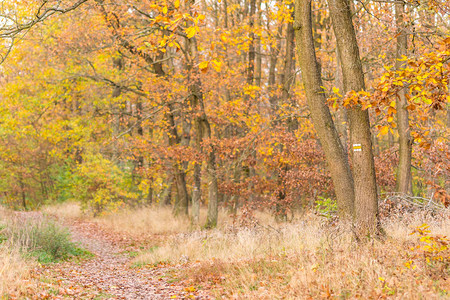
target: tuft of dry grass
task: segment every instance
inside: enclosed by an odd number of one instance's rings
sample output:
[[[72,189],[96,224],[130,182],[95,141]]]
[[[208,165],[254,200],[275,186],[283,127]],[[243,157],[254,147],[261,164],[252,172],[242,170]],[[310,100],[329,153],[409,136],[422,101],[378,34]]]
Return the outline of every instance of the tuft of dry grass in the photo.
[[[26,279],[29,278],[31,268],[35,265],[30,261],[26,260],[22,257],[17,249],[8,249],[5,247],[0,246],[0,298],[7,293],[11,293],[19,291],[23,288],[23,284]]]
[[[75,202],[64,202],[64,203],[45,206],[42,210],[43,213],[49,215],[56,216],[63,219],[76,219],[83,218],[84,216],[82,212],[81,208],[79,204]]]
[[[3,241],[2,228],[6,227],[6,222],[12,217],[12,213],[0,206],[0,279],[0,298],[7,293],[12,293],[24,290],[24,281],[28,279],[31,271],[35,264],[34,261],[25,259],[23,257],[20,253],[20,246]]]
[[[106,228],[133,236],[147,236],[151,234],[169,234],[186,231],[191,227],[189,219],[181,216],[177,217],[174,217],[170,208],[142,208],[140,209],[125,209],[113,214],[108,214],[94,219],[94,221],[103,227]]]

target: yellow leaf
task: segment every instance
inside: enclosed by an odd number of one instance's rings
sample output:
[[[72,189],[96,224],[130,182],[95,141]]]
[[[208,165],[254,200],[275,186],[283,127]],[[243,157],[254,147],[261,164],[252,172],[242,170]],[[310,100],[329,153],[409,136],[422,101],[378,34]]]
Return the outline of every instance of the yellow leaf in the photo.
[[[203,72],[206,72],[208,69],[209,65],[209,61],[203,61],[205,62],[201,62],[199,65],[199,69]]]
[[[168,9],[166,6],[162,8],[164,9],[162,10],[163,12],[163,14],[167,14],[168,10]]]
[[[197,289],[193,286],[188,287],[184,288],[185,291],[190,292],[195,292],[196,290]]]
[[[226,43],[228,39],[227,39],[226,35],[222,34],[221,36],[221,40],[225,43]]]
[[[379,135],[378,133],[378,137],[380,135],[386,135],[388,133],[389,129],[389,127],[387,126],[383,126],[380,130]]]
[[[175,0],[174,4],[175,8],[179,8],[180,4],[180,0]]]
[[[424,98],[424,103],[429,105],[432,104],[432,100],[428,98]]]
[[[215,59],[213,60],[212,61],[212,65],[216,72],[220,72],[221,70],[222,62],[219,61]]]
[[[339,97],[343,97],[342,96],[339,92],[339,88],[335,87],[332,88],[334,94],[338,95]]]
[[[188,38],[192,38],[196,33],[197,31],[195,27],[190,27],[185,30],[186,33]]]

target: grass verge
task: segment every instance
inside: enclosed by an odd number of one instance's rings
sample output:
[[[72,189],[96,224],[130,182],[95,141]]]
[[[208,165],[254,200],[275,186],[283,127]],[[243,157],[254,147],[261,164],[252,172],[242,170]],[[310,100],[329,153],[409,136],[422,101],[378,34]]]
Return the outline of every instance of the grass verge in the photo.
[[[39,263],[44,264],[57,262],[74,258],[83,258],[92,256],[91,253],[81,248],[70,240],[70,235],[67,229],[61,227],[52,221],[43,217],[39,214],[32,214],[16,213],[0,208],[0,296],[23,289],[32,269]]]
[[[392,219],[385,222],[384,227],[388,235],[386,241],[374,241],[358,244],[353,241],[351,229],[345,226],[325,226],[320,218],[310,215],[295,223],[289,224],[236,229],[231,231],[221,230],[192,232],[170,236],[164,244],[135,258],[134,263],[139,266],[148,265],[170,264],[174,266],[175,277],[186,281],[185,285],[212,290],[214,297],[226,299],[350,299],[358,298],[367,299],[389,298],[416,299],[445,299],[449,297],[450,275],[450,248],[446,237],[450,232],[450,218],[424,219],[419,216],[410,216],[406,219]]]

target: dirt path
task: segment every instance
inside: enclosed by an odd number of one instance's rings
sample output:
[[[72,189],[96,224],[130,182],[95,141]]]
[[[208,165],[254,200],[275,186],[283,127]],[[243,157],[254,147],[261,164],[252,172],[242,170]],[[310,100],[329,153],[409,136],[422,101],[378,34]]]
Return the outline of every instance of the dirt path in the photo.
[[[168,270],[164,268],[134,268],[130,267],[131,256],[119,245],[115,245],[111,237],[102,232],[95,224],[84,222],[64,222],[71,232],[73,241],[80,243],[82,247],[93,253],[96,257],[78,262],[67,262],[41,267],[35,274],[39,277],[40,293],[31,296],[36,299],[146,299],[211,299],[203,291],[192,292],[184,287],[169,283],[165,275]]]

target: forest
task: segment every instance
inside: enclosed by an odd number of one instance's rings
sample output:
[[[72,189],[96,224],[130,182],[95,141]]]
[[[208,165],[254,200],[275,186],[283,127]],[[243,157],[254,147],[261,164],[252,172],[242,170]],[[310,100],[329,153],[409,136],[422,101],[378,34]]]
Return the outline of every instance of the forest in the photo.
[[[13,0],[2,0],[0,8],[0,299],[446,299],[450,294],[450,3],[444,0]]]

